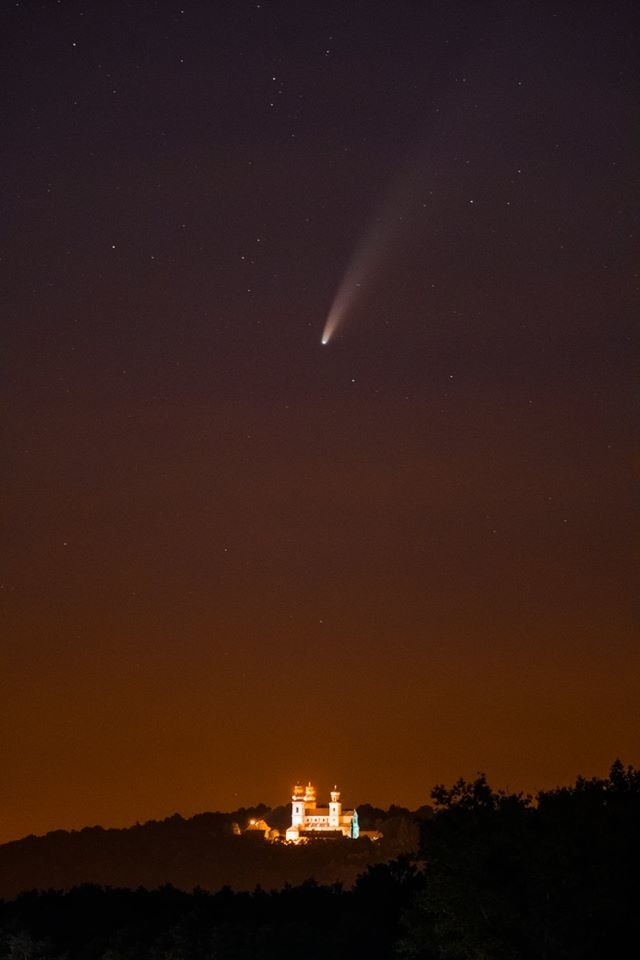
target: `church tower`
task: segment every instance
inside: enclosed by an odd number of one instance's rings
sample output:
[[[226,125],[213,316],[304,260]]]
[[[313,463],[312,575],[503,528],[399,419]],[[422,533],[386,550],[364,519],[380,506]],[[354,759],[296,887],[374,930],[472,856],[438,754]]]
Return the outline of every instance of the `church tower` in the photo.
[[[330,794],[329,813],[329,828],[333,830],[338,830],[340,827],[340,821],[342,813],[342,805],[340,801],[340,793],[337,788],[336,784]]]
[[[294,786],[292,797],[292,820],[291,827],[298,828],[303,825],[305,816],[305,789],[299,783]]]

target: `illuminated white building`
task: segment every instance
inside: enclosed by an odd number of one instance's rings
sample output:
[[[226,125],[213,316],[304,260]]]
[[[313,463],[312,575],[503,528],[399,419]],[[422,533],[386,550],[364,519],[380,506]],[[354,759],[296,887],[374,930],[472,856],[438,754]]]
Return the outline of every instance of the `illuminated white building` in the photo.
[[[359,835],[358,815],[356,809],[343,812],[339,792],[335,786],[330,795],[330,804],[325,807],[317,807],[315,788],[310,783],[305,787],[299,784],[293,787],[291,825],[286,832],[286,841],[297,842],[306,838],[327,838],[340,836],[356,839]]]

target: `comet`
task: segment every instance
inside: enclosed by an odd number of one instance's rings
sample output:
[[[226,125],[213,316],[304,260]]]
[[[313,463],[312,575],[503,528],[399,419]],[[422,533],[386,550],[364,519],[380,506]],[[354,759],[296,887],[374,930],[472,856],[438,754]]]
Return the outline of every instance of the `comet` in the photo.
[[[325,346],[329,344],[336,332],[357,304],[384,260],[388,257],[390,250],[394,247],[399,236],[404,235],[406,228],[406,217],[403,215],[407,207],[407,198],[396,189],[386,201],[379,213],[371,220],[360,241],[335,296],[326,320],[320,343]]]
[[[321,344],[326,347],[365,298],[369,299],[382,274],[388,274],[402,258],[413,237],[424,235],[425,216],[432,218],[434,210],[432,201],[427,199],[432,193],[429,187],[441,163],[431,144],[416,148],[404,159],[362,233],[330,307],[323,329]]]
[[[374,270],[380,259],[381,252],[385,247],[380,242],[381,226],[380,222],[372,224],[357,248],[335,296],[325,323],[321,341],[322,345],[328,345],[338,328],[344,322],[345,318],[357,303],[363,284]]]

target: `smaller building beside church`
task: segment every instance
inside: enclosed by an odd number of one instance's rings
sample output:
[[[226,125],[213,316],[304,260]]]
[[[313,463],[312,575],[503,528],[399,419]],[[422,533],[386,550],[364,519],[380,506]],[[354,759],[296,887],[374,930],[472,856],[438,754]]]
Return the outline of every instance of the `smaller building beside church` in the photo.
[[[327,839],[343,837],[357,839],[359,835],[358,815],[356,809],[343,811],[339,792],[335,785],[331,792],[328,806],[317,806],[316,788],[309,782],[306,787],[297,783],[293,790],[292,799],[291,826],[286,830],[286,841],[297,843],[305,839]]]

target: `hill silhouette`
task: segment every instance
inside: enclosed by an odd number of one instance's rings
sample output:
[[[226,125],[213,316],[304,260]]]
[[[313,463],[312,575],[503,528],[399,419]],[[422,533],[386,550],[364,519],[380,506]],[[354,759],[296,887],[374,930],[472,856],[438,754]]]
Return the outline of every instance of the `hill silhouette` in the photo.
[[[429,815],[429,807],[414,812],[393,806],[386,811],[365,804],[359,810],[364,829],[381,830],[384,836],[381,842],[371,843],[368,839],[320,841],[298,847],[264,841],[261,835],[237,834],[237,826],[244,828],[252,818],[266,818],[271,825],[282,828],[290,818],[290,807],[269,808],[263,804],[226,813],[202,813],[187,819],[177,814],[160,821],[151,821],[122,829],[106,829],[98,825],[75,831],[56,830],[40,837],[30,836],[0,846],[0,897],[12,897],[27,889],[66,889],[83,884],[136,888],[140,886],[151,888],[169,884],[183,890],[201,889],[216,890],[226,885],[236,890],[252,890],[258,885],[266,889],[298,884],[311,877],[321,884],[339,881],[349,887],[369,864],[385,861],[404,852],[413,852],[418,846],[420,820]]]

